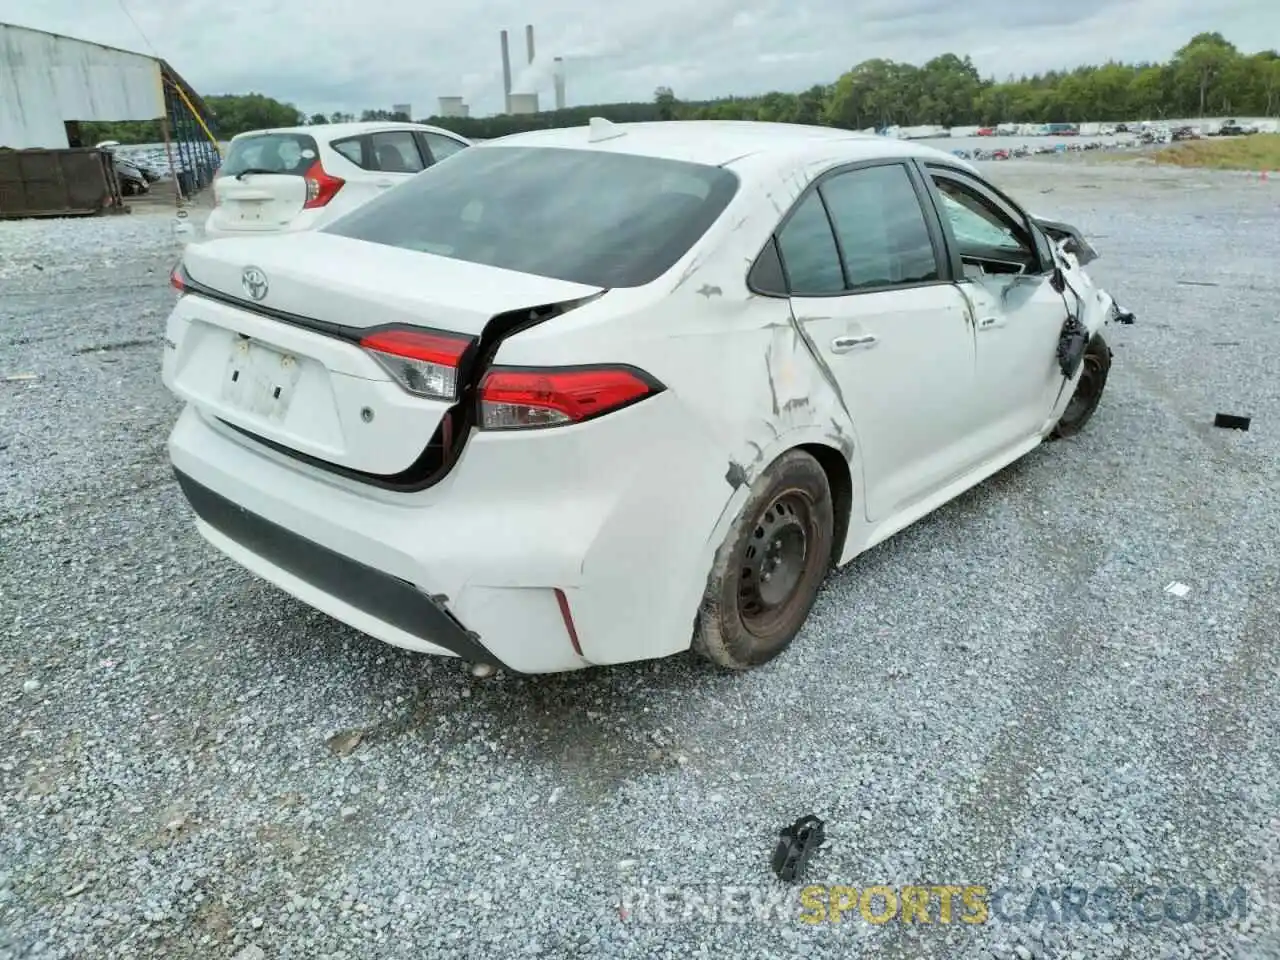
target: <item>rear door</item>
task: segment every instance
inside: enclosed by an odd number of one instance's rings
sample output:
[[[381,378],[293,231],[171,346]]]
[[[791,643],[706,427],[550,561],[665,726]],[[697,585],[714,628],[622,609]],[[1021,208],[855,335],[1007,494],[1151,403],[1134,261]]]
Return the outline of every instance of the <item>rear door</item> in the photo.
[[[405,129],[381,131],[371,134],[369,138],[372,153],[375,187],[380,191],[396,186],[426,168],[428,155],[423,152],[414,131]]]
[[[346,137],[330,142],[329,146],[357,169],[343,175],[347,182],[337,199],[341,199],[340,209],[334,212],[345,212],[366,203],[374,197],[408,179],[425,168],[424,154],[412,130],[386,130],[373,133]]]
[[[303,209],[307,193],[305,175],[318,158],[318,148],[314,139],[307,134],[267,132],[234,138],[213,185],[220,225],[223,229],[274,231],[293,220]]]
[[[1056,346],[1068,310],[1062,294],[1051,285],[1049,270],[1028,227],[1026,214],[982,179],[951,167],[926,164],[952,250],[957,258],[958,287],[973,306],[977,337],[977,398],[986,427],[985,444],[991,455],[1022,442],[1042,429],[1063,380],[1056,359]]]
[[[963,297],[950,281],[941,233],[917,171],[902,161],[857,164],[824,176],[795,207],[777,234],[777,247],[790,291],[794,318],[838,385],[858,433],[868,521],[876,522],[912,505],[974,466],[970,442],[979,418],[974,402],[974,336]]]

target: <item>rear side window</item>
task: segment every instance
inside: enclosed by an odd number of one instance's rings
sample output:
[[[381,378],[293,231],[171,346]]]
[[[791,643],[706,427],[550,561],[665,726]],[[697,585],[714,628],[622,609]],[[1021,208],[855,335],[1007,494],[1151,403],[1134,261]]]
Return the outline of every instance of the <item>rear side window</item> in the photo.
[[[827,204],[843,256],[849,288],[855,290],[928,282],[939,279],[937,258],[918,196],[906,168],[899,163],[858,169],[836,175],[821,184],[820,189]]]
[[[438,162],[466,147],[466,143],[432,132],[423,132],[421,135],[426,143],[434,160]]]
[[[364,168],[365,164],[363,154],[363,137],[352,137],[340,140],[331,141],[330,146],[345,158],[357,166]]]
[[[375,166],[378,171],[392,173],[417,173],[425,168],[415,137],[411,131],[389,131],[372,134],[370,138]]]
[[[692,163],[594,150],[494,146],[461,150],[450,162],[431,167],[396,190],[368,202],[321,229],[332,234],[598,287],[635,287],[654,281],[679,260],[721,215],[738,190],[738,178],[725,169]]]
[[[821,198],[817,191],[812,191],[796,208],[778,235],[778,246],[791,294],[795,296],[815,296],[835,294],[844,291],[844,278],[839,255],[828,217]]]
[[[318,157],[317,145],[312,137],[304,134],[286,133],[265,133],[252,135],[232,140],[226,158],[221,167],[221,176],[234,176],[248,171],[302,176]]]

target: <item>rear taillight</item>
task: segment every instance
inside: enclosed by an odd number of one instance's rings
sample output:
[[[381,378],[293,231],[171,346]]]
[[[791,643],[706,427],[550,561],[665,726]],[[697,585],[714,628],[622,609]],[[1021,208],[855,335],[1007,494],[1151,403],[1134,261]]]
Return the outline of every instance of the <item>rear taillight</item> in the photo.
[[[620,366],[537,369],[495,368],[485,375],[480,387],[480,426],[492,430],[551,427],[585,421],[620,409],[662,391],[663,386],[639,370]]]
[[[453,401],[457,399],[458,371],[462,358],[473,342],[472,338],[428,331],[404,329],[390,329],[369,334],[361,339],[360,346],[372,355],[403,389],[415,395],[438,400]]]
[[[170,276],[170,285],[181,294],[187,293],[187,277],[181,261],[172,268]]]
[[[306,199],[304,203],[304,209],[314,209],[324,207],[344,185],[345,181],[340,178],[332,176],[325,171],[318,157],[304,175],[306,187]]]

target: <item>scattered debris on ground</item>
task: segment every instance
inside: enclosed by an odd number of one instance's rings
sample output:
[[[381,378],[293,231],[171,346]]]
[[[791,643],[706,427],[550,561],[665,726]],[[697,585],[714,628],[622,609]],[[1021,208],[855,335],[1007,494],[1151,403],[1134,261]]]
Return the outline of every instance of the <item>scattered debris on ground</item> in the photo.
[[[788,883],[794,882],[803,877],[810,859],[825,840],[825,823],[819,818],[811,814],[801,818],[780,831],[779,839],[771,859],[771,866],[778,878]]]

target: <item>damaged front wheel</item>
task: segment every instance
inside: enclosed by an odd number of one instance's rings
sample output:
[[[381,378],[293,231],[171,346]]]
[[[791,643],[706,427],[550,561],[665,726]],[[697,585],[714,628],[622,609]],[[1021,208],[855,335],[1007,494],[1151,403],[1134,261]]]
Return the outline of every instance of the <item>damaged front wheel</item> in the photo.
[[[789,646],[808,615],[822,581],[831,564],[835,511],[825,471],[811,455],[794,449],[776,460],[758,479],[745,506],[720,547],[697,620],[693,646],[698,653],[724,667],[743,671],[773,659]]]
[[[1099,405],[1107,380],[1111,363],[1111,351],[1100,333],[1090,339],[1081,362],[1081,370],[1074,392],[1063,413],[1050,435],[1050,440],[1074,436],[1084,427]]]

